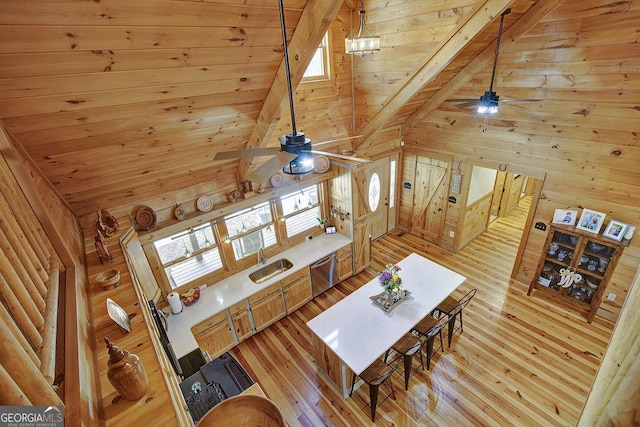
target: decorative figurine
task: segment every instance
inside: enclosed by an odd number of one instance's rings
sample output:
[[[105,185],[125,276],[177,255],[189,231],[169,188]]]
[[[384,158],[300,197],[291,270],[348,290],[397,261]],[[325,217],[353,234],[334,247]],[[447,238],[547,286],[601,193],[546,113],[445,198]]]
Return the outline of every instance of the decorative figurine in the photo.
[[[139,358],[134,354],[121,350],[105,337],[103,337],[108,349],[110,357],[108,363],[108,369],[107,376],[110,382],[123,399],[133,401],[137,400],[144,396],[148,387],[148,380],[144,368],[140,362]]]

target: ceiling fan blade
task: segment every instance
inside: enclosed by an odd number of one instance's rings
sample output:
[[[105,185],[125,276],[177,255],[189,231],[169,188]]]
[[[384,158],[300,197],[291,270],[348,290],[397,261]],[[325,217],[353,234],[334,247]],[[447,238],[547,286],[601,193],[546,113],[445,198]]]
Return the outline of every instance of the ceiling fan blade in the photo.
[[[263,183],[269,180],[271,176],[277,172],[285,165],[297,157],[297,154],[288,153],[284,151],[280,151],[272,158],[254,170],[250,171],[246,176],[245,179],[257,183]]]
[[[310,150],[311,153],[324,155],[328,157],[338,158],[342,159],[355,161],[362,162],[371,162],[371,160],[356,157],[333,153],[315,150]]]
[[[479,97],[477,98],[469,98],[447,99],[442,102],[460,102],[462,103],[467,102],[471,102],[476,103],[479,101]]]
[[[500,103],[505,102],[540,102],[543,100],[541,99],[500,99],[499,101]]]
[[[355,136],[351,136],[327,140],[320,142],[315,142],[314,141],[313,146],[318,146],[331,144],[337,142],[349,140],[359,138],[363,136],[364,135],[353,135]]]
[[[255,157],[271,155],[275,155],[280,151],[280,147],[266,147],[253,149],[231,151],[221,152],[216,153],[214,160],[224,160]]]

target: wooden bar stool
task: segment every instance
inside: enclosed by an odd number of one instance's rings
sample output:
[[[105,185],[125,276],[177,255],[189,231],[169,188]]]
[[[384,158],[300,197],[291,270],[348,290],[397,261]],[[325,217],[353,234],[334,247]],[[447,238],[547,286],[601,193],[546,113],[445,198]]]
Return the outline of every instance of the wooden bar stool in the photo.
[[[384,359],[386,362],[391,351],[395,351],[398,356],[390,363],[394,363],[397,358],[402,357],[404,364],[404,370],[405,390],[408,390],[409,378],[412,370],[413,358],[416,353],[420,350],[422,343],[419,337],[411,332],[407,333],[393,345],[391,349],[387,350]],[[424,368],[422,361],[422,357],[420,357],[421,365]]]
[[[354,373],[352,377],[352,382],[350,396],[354,393],[354,387],[356,382],[356,378],[359,377],[369,386],[369,392],[370,398],[369,403],[371,410],[371,415],[372,421],[375,421],[375,415],[377,407],[381,405],[390,395],[395,401],[396,398],[391,380],[391,376],[400,363],[392,364],[388,364],[378,358],[358,376]],[[391,393],[386,395],[378,404],[378,399],[379,389],[382,384],[388,385],[391,389]],[[363,398],[356,392],[356,394],[366,403],[368,402]]]
[[[434,311],[439,314],[439,316],[445,315],[448,321],[448,346],[450,347],[453,334],[457,331],[463,332],[463,319],[462,314],[463,310],[475,295],[477,290],[474,288],[466,294],[459,300],[449,296],[441,303],[437,307]],[[459,318],[459,325],[456,324],[456,319]]]
[[[444,350],[442,334],[442,330],[448,322],[448,318],[444,316],[439,319],[432,316],[428,315],[419,322],[413,329],[419,336],[425,346],[426,360],[426,369],[429,370],[432,357],[434,353],[441,349]],[[434,342],[436,337],[439,337],[439,344],[434,350]],[[420,356],[422,359],[422,352],[420,352]],[[422,364],[423,368],[424,370],[424,364]]]

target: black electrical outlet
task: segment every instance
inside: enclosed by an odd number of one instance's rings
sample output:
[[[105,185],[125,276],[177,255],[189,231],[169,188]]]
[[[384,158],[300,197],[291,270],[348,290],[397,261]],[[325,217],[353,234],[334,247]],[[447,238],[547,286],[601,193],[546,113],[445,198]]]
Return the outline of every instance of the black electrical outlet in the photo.
[[[546,224],[542,222],[538,222],[536,223],[535,224],[535,228],[540,230],[545,231],[547,226],[546,225]]]

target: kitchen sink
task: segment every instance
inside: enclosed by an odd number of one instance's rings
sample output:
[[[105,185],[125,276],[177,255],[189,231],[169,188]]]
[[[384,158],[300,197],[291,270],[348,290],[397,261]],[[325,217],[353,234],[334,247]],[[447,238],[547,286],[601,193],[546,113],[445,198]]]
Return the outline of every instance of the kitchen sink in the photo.
[[[275,261],[269,264],[250,274],[249,273],[249,278],[255,283],[259,284],[264,282],[272,278],[293,267],[293,264],[288,260],[283,258]]]

